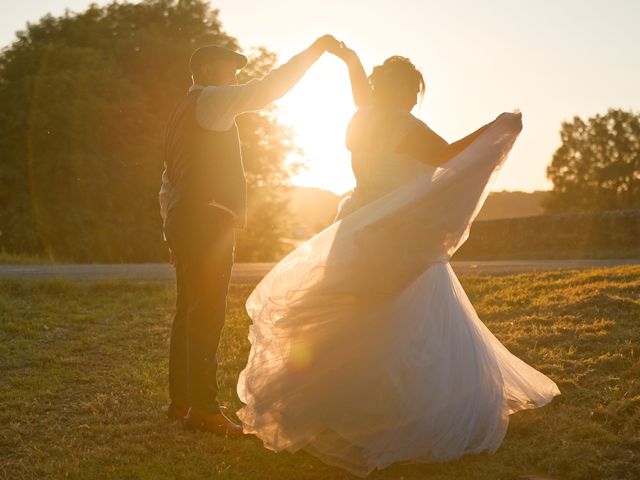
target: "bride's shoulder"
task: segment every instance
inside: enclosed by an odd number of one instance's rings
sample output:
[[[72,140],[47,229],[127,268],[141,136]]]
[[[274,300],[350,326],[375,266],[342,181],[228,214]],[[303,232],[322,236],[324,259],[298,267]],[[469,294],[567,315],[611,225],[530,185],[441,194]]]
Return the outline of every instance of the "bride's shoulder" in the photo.
[[[425,122],[415,116],[410,112],[406,112],[405,116],[404,117],[406,122],[412,125],[422,127],[429,128]]]
[[[409,113],[410,118],[406,119],[407,124],[411,129],[413,131],[418,131],[423,134],[432,135],[437,135],[436,133],[427,123],[420,119]]]
[[[377,109],[371,106],[365,106],[358,109],[353,115],[351,120],[356,121],[370,118],[374,117],[378,115]]]
[[[400,138],[411,132],[418,132],[427,133],[432,131],[426,123],[409,112],[399,112],[394,122],[399,136]]]

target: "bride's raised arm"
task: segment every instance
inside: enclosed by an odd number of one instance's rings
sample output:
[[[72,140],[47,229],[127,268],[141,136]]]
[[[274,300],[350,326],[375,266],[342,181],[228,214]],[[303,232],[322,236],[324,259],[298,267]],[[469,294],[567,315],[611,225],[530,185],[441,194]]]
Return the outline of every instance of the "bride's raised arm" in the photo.
[[[340,42],[340,48],[327,50],[344,61],[348,68],[350,79],[353,99],[356,106],[359,109],[369,104],[371,100],[371,87],[368,78],[360,60],[355,51],[347,47],[344,42]]]

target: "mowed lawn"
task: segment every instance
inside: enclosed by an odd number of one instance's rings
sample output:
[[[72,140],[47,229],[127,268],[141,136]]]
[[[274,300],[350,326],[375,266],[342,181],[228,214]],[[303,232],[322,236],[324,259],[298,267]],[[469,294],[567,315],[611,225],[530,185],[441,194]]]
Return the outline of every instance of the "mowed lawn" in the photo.
[[[178,423],[169,421],[163,413],[167,403],[167,355],[175,292],[171,284],[130,282],[84,283],[6,281],[0,284],[0,478],[13,480],[55,478],[88,479],[342,479],[355,478],[304,453],[274,453],[266,450],[254,436],[232,441],[204,433],[185,431]],[[496,336],[514,353],[555,380],[563,393],[549,407],[514,414],[505,440],[495,455],[473,455],[451,463],[427,465],[396,465],[368,477],[374,479],[516,479],[526,475],[545,475],[557,479],[640,479],[640,266],[611,269],[495,277],[464,277],[460,279],[479,314]],[[247,329],[249,321],[243,306],[252,285],[231,287],[229,316],[220,352],[221,399],[233,409],[240,407],[234,385],[248,355]]]

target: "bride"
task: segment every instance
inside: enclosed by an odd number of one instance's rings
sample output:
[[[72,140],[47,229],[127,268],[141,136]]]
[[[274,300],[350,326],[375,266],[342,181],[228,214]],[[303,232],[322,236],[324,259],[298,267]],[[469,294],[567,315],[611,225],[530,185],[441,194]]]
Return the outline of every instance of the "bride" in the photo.
[[[348,128],[347,141],[357,185],[352,195],[341,203],[337,221],[286,257],[259,283],[246,302],[252,322],[249,337],[252,346],[247,365],[239,377],[238,394],[245,406],[237,412],[245,432],[257,435],[271,451],[305,451],[361,477],[396,462],[442,462],[470,453],[495,452],[506,434],[509,414],[545,405],[560,393],[554,382],[510,353],[481,322],[448,262],[467,237],[469,228],[488,194],[488,184],[506,158],[522,127],[520,114],[504,114],[464,139],[450,145],[410,113],[425,85],[421,74],[405,57],[390,57],[367,78],[356,53],[344,46],[334,53],[347,62],[357,111]]]

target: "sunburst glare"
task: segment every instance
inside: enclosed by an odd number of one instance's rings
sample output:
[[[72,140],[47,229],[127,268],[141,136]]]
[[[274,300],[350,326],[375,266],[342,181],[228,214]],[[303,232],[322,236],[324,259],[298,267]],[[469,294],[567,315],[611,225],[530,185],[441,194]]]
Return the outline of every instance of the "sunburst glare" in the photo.
[[[302,158],[307,168],[293,179],[295,185],[317,187],[341,194],[353,188],[355,182],[350,164],[350,156],[345,146],[345,130],[355,109],[352,99],[347,69],[339,59],[326,55],[317,62],[298,85],[286,96],[277,102],[279,109],[279,117],[282,123],[292,128],[295,135],[295,142],[303,151]],[[301,159],[293,157],[296,161]]]

